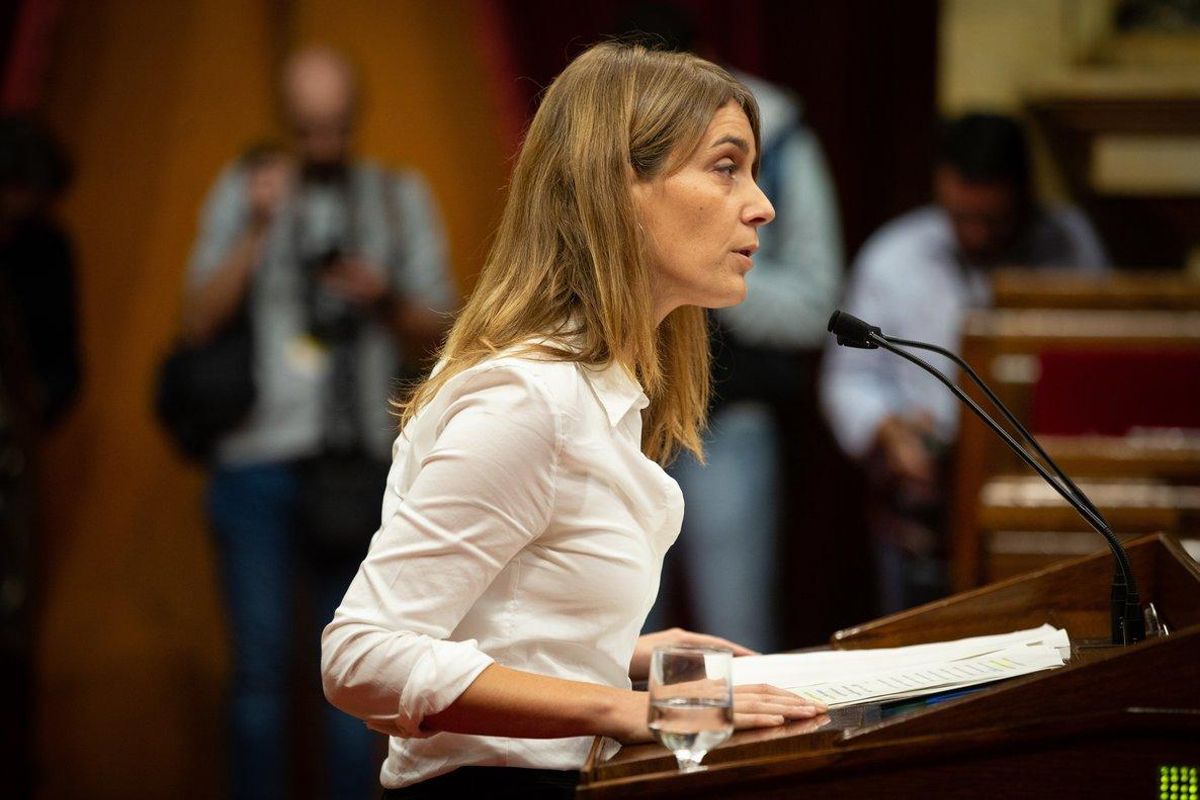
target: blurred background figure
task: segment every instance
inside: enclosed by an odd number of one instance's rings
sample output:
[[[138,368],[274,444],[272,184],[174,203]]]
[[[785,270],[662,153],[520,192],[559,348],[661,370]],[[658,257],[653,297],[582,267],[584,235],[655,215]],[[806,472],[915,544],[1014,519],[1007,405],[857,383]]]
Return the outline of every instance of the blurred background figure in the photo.
[[[990,299],[989,271],[998,266],[1053,267],[1098,271],[1109,264],[1103,246],[1084,215],[1074,207],[1042,205],[1033,194],[1029,148],[1021,124],[1005,116],[973,113],[949,122],[944,129],[933,178],[935,203],[891,220],[865,243],[852,268],[844,309],[895,336],[934,343],[957,351],[963,320],[970,309],[988,306]],[[883,611],[896,611],[941,597],[948,592],[945,548],[949,449],[954,441],[959,415],[959,403],[933,376],[877,352],[830,346],[825,358],[821,399],[832,428],[846,453],[865,462],[871,486],[870,520],[878,561]],[[948,360],[933,356],[934,365],[952,375],[955,370]]]
[[[34,464],[42,434],[56,426],[77,398],[81,379],[81,360],[78,343],[74,259],[70,237],[51,214],[53,203],[70,184],[72,169],[64,150],[45,127],[28,117],[11,115],[0,118],[0,687],[0,743],[12,768],[4,780],[17,792],[28,792],[31,785],[29,732],[33,726],[34,617],[39,589],[37,581],[39,545]]]
[[[801,103],[789,90],[733,69],[757,97],[762,121],[761,163],[757,181],[776,209],[776,220],[759,230],[759,248],[747,279],[748,295],[742,304],[710,313],[715,393],[705,440],[706,464],[684,452],[670,469],[684,493],[687,508],[681,536],[667,557],[659,599],[646,624],[645,631],[686,624],[767,652],[782,646],[780,615],[776,610],[781,519],[785,512],[786,454],[794,452],[785,434],[784,419],[803,412],[814,378],[811,357],[825,341],[825,324],[839,291],[842,266],[842,246],[836,194],[819,141],[804,120]],[[626,35],[644,37],[651,43],[715,58],[712,46],[696,40],[692,23],[684,9],[672,3],[635,4],[623,26]]]
[[[454,304],[439,216],[426,183],[414,172],[395,174],[354,157],[351,146],[359,98],[352,66],[332,49],[307,49],[288,58],[282,74],[282,107],[292,140],[291,152],[260,146],[221,173],[205,205],[191,261],[183,323],[185,337],[194,344],[212,340],[245,315],[253,344],[256,398],[244,422],[219,441],[206,502],[216,544],[232,643],[230,779],[235,798],[287,797],[288,755],[295,710],[289,708],[294,580],[307,577],[309,611],[301,639],[305,665],[317,646],[319,631],[332,616],[376,527],[394,427],[388,412],[389,394],[402,373],[415,374],[443,331],[446,313]],[[374,737],[360,721],[324,707],[326,798],[364,798],[377,786]]]
[[[6,313],[10,313],[18,340],[9,346],[22,348],[31,380],[22,390],[24,411],[39,428],[53,428],[78,396],[81,377],[76,315],[74,259],[70,237],[51,214],[53,203],[71,183],[72,165],[54,136],[39,122],[20,116],[0,117],[0,276],[3,286]]]

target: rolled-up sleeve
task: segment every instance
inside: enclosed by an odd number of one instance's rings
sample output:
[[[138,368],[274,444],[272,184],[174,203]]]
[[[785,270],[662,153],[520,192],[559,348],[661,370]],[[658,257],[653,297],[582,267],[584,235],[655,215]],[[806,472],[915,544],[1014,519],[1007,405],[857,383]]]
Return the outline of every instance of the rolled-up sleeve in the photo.
[[[492,661],[472,640],[451,641],[452,632],[509,561],[548,526],[555,500],[557,474],[562,445],[562,416],[549,393],[532,376],[504,365],[496,365],[450,380],[436,402],[439,415],[435,441],[421,456],[419,470],[407,491],[397,485],[395,464],[384,503],[385,517],[368,554],[322,638],[322,678],[326,696],[336,707],[365,720],[372,728],[397,736],[422,736],[421,720],[450,706]]]

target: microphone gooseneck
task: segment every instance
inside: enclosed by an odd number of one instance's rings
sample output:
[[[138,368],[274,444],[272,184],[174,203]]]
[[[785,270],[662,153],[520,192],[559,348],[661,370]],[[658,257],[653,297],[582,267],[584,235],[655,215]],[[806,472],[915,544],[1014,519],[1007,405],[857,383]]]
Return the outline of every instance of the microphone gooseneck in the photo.
[[[1062,471],[1036,439],[1004,404],[969,364],[959,356],[951,351],[938,345],[888,336],[887,341],[891,344],[934,352],[954,362],[988,398],[992,404],[1016,430],[1024,441],[1050,466],[1055,474],[1075,496],[1082,503],[1107,527],[1111,528],[1100,512],[1070,478],[1066,473]]]
[[[841,311],[834,311],[827,328],[836,336],[839,345],[868,349],[883,348],[913,363],[935,377],[992,430],[1015,453],[1058,493],[1090,526],[1104,537],[1114,555],[1115,566],[1111,597],[1113,644],[1131,644],[1144,638],[1144,624],[1135,578],[1126,551],[1106,521],[1090,500],[1050,457],[1036,440],[966,362],[955,354],[936,345],[884,336],[879,328]],[[946,357],[958,364],[1053,471],[1053,475],[982,408],[938,369],[905,350],[901,346],[930,350]]]

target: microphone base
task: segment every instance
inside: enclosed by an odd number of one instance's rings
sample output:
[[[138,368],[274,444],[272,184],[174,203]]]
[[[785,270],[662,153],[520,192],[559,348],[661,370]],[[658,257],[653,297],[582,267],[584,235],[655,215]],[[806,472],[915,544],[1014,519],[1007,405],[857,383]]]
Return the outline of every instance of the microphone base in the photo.
[[[1072,653],[1080,653],[1110,650],[1120,650],[1129,648],[1138,643],[1134,642],[1126,644],[1115,643],[1108,639],[1100,638],[1096,639],[1090,639],[1080,640],[1072,642]]]

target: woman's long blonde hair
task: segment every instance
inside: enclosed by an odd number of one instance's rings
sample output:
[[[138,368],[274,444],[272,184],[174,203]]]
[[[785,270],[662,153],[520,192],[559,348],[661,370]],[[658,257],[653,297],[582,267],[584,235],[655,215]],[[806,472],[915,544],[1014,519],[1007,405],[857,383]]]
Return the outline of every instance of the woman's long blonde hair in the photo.
[[[574,361],[599,368],[616,362],[640,382],[651,402],[644,417],[642,449],[646,455],[666,465],[680,446],[702,455],[700,434],[705,424],[710,382],[708,334],[703,308],[681,306],[656,326],[653,307],[655,271],[648,259],[632,198],[631,180],[647,180],[679,168],[694,150],[716,111],[730,101],[738,103],[749,119],[758,153],[759,121],[757,105],[749,90],[716,65],[691,54],[652,50],[638,44],[604,42],[584,51],[551,83],[532,122],[517,159],[502,220],[475,289],[457,319],[440,354],[443,367],[397,403],[402,426],[455,375],[500,351],[515,347],[539,352],[539,357]],[[547,334],[572,342],[569,350],[528,344]]]

